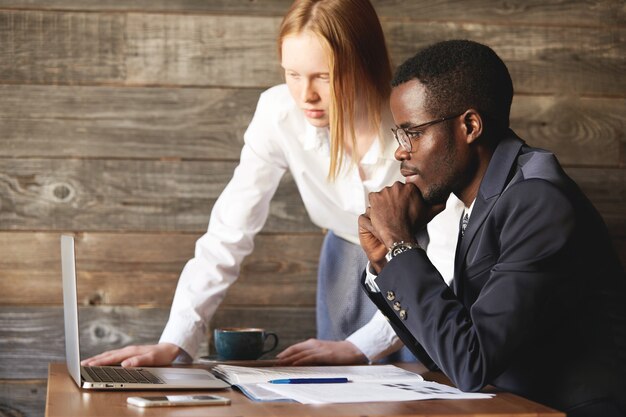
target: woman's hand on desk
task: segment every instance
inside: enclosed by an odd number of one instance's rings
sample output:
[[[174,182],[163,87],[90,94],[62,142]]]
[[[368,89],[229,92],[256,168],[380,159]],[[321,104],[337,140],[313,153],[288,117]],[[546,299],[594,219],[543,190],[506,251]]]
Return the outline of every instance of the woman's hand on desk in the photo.
[[[108,351],[81,361],[81,365],[86,366],[95,366],[120,364],[124,367],[151,366],[156,366],[169,365],[178,355],[182,351],[179,347],[170,343],[160,343],[155,345],[128,346],[121,349]]]
[[[335,365],[364,364],[368,362],[366,357],[353,343],[346,341],[329,341],[314,339],[308,339],[308,340],[291,346],[278,354],[279,365]]]

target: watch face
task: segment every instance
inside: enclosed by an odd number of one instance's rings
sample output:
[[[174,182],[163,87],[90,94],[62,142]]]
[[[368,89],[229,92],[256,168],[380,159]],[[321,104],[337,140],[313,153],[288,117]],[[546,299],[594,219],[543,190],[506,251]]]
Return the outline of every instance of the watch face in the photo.
[[[392,257],[394,257],[405,251],[409,249],[409,248],[403,245],[399,245],[395,247],[394,247],[392,251]]]
[[[387,255],[388,261],[403,252],[419,247],[415,244],[411,243],[397,242],[399,243],[394,243]]]

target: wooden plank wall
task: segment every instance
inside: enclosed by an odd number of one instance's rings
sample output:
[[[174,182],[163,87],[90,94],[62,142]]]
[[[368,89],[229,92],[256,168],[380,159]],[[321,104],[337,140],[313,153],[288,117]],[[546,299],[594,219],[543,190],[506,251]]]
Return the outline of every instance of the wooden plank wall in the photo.
[[[64,360],[58,239],[62,231],[76,236],[83,355],[130,343],[157,341],[167,316],[179,272],[192,253],[194,240],[205,231],[211,207],[237,164],[244,131],[252,115],[259,92],[281,80],[275,49],[277,27],[291,0],[105,0],[97,2],[81,0],[0,1],[0,416],[43,416],[47,362]],[[626,61],[626,9],[620,0],[473,0],[419,1],[375,0],[395,63],[399,63],[426,44],[450,38],[469,38],[491,45],[509,65],[516,88],[512,114],[512,127],[530,143],[553,150],[603,214],[622,259],[626,265]],[[307,219],[293,182],[286,177],[273,203],[268,223],[256,241],[257,249],[244,265],[242,275],[220,309],[212,325],[263,325],[281,334],[281,347],[314,334],[315,270],[322,235]]]

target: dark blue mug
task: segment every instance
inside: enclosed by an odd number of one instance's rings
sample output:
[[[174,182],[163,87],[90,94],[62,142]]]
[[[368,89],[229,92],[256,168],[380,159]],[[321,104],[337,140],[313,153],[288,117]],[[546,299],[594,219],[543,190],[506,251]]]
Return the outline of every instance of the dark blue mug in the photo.
[[[257,328],[222,328],[214,330],[214,341],[219,360],[256,360],[264,354],[270,352],[276,348],[278,344],[278,337],[275,333],[267,332],[263,329]],[[273,345],[268,349],[264,351],[265,343],[268,338],[273,338]]]

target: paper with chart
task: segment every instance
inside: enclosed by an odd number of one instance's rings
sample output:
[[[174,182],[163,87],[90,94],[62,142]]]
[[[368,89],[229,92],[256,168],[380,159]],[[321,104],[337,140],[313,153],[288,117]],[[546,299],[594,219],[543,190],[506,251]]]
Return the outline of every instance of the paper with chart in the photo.
[[[294,385],[258,384],[259,387],[274,392],[280,396],[305,404],[348,403],[373,402],[404,401],[435,399],[490,399],[494,394],[472,393],[465,393],[455,388],[434,382],[426,381],[416,381],[414,382],[384,383],[360,382],[333,384],[302,384]]]
[[[346,377],[352,381],[364,381],[377,382],[381,381],[400,382],[409,382],[422,381],[423,379],[420,375],[392,365],[331,366],[259,367],[247,367],[228,365],[217,365],[211,370],[215,375],[238,388],[251,399],[257,401],[289,401],[289,399],[260,385],[274,379],[303,378],[331,378]]]
[[[238,388],[251,399],[258,401],[296,401],[307,404],[385,401],[405,401],[429,399],[465,399],[490,398],[492,394],[465,393],[455,388],[433,382],[424,381],[420,375],[392,365],[331,366],[293,367],[263,367],[259,368],[224,365],[219,365],[212,368],[213,373]],[[270,384],[269,380],[296,378],[340,378],[347,377],[352,382],[332,384]]]
[[[212,368],[212,372],[222,379],[231,384],[263,383],[276,379],[303,378],[333,378],[346,377],[352,381],[366,382],[393,381],[422,381],[423,379],[420,375],[392,365],[368,365],[346,366],[298,366],[276,367],[246,367],[227,365],[218,365]]]

